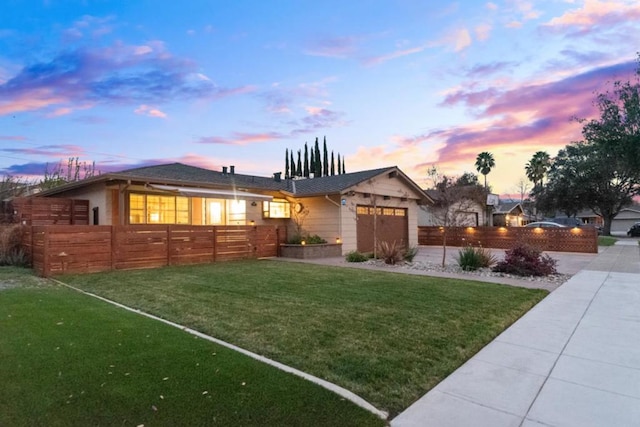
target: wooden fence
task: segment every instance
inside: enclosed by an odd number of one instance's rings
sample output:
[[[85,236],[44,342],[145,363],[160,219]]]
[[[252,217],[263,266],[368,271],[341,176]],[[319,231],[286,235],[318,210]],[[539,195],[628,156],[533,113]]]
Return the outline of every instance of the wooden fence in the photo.
[[[11,201],[9,209],[12,216],[12,222],[30,226],[55,225],[89,225],[89,201],[63,198],[45,198],[29,197],[27,198],[16,198]]]
[[[518,227],[446,227],[428,227],[420,226],[418,230],[418,241],[420,245],[442,246],[446,230],[446,242],[447,246],[463,247],[468,245],[502,249],[509,249],[520,243],[525,243],[545,251],[598,253],[597,230],[591,227],[579,228],[540,228]]]
[[[265,226],[198,226],[176,225],[132,225],[128,226],[41,226],[25,227],[25,245],[30,254],[35,272],[44,277],[69,273],[87,273],[113,270],[150,268],[171,265],[193,264],[254,258],[277,256],[280,243],[286,242],[286,231],[285,227]]]

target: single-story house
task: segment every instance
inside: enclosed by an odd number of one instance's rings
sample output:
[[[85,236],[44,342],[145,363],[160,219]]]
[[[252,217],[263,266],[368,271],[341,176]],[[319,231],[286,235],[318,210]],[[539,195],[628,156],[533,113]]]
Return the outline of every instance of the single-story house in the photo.
[[[98,175],[87,179],[70,183],[41,192],[36,197],[59,197],[89,200],[90,223],[97,225],[163,224],[216,225],[273,225],[286,226],[290,237],[300,228],[307,234],[318,235],[331,243],[341,242],[343,253],[355,250],[366,252],[373,251],[374,229],[378,241],[395,241],[410,245],[417,245],[418,206],[430,202],[428,195],[396,166],[337,175],[304,179],[282,179],[280,172],[268,177],[238,174],[233,166],[215,171],[178,163],[172,163]]]
[[[611,228],[611,232],[622,233],[626,233],[633,224],[640,221],[640,206],[634,205],[629,207],[621,209],[620,211],[612,221]]]
[[[418,214],[418,226],[440,226],[444,225],[455,226],[478,226],[485,225],[486,213],[487,212],[484,206],[480,201],[473,197],[473,192],[470,191],[469,197],[463,197],[450,205],[446,211],[437,205],[442,196],[441,192],[437,190],[425,190],[428,196],[434,201],[435,205],[429,204],[421,205]]]
[[[524,211],[520,202],[500,202],[498,205],[494,207],[493,216],[493,225],[496,226],[508,227],[512,226],[516,227],[524,225],[523,224]]]

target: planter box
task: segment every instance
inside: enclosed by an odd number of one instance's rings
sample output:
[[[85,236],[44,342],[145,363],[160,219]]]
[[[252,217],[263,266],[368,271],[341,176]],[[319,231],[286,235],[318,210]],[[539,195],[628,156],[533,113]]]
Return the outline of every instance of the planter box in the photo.
[[[310,244],[306,245],[292,244],[280,244],[280,256],[282,257],[302,259],[321,258],[338,257],[342,257],[342,244]]]

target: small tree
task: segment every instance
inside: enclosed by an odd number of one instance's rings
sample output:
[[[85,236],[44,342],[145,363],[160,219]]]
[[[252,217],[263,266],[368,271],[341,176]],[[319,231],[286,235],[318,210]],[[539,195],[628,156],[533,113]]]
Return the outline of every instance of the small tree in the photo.
[[[290,176],[290,168],[289,157],[289,153],[288,149],[286,149],[285,154],[285,179],[288,179]]]
[[[70,182],[74,182],[93,177],[95,174],[95,162],[88,164],[85,162],[80,163],[78,157],[68,159],[66,168],[61,162],[54,167],[52,171],[49,171],[49,165],[46,166],[43,180],[41,180],[39,184],[42,190],[53,188]]]

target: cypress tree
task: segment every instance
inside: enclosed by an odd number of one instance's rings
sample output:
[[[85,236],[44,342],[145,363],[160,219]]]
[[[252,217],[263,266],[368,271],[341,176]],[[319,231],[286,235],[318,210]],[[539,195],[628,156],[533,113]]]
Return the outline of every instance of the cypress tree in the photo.
[[[322,175],[322,165],[320,152],[318,138],[316,137],[315,141],[315,145],[314,149],[315,153],[315,177],[321,177]]]
[[[310,161],[309,168],[310,174],[313,173],[315,178],[315,151],[312,146],[310,153]]]
[[[297,176],[301,177],[302,176],[303,176],[302,164],[301,157],[301,150],[298,150],[297,164],[296,168]]]
[[[334,157],[334,153],[332,150],[331,155],[331,160],[330,173],[332,176],[335,175],[335,166]]]
[[[342,168],[342,174],[343,174],[347,173],[345,171],[345,163],[346,163],[344,158],[343,157]]]
[[[293,154],[293,150],[291,150],[290,155],[290,168],[291,166],[290,178],[293,178],[295,175],[296,177],[296,171],[294,159]]]
[[[341,164],[341,157],[339,153],[338,152],[337,159],[337,166],[339,176],[341,173],[342,175]]]
[[[324,137],[323,160],[323,175],[328,177],[329,173],[329,166],[328,153],[326,141],[326,136]]]
[[[309,168],[309,156],[307,143],[305,143],[304,150],[304,163],[303,176],[307,178],[308,178],[310,173]]]
[[[285,179],[288,179],[289,177],[289,172],[290,168],[289,163],[289,154],[288,149],[286,149],[285,154]]]

